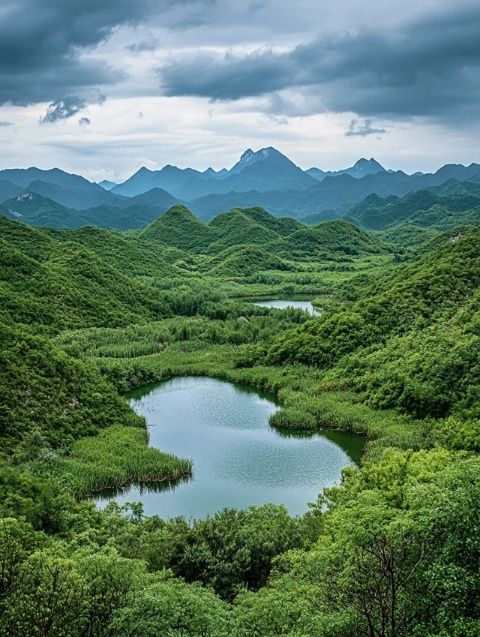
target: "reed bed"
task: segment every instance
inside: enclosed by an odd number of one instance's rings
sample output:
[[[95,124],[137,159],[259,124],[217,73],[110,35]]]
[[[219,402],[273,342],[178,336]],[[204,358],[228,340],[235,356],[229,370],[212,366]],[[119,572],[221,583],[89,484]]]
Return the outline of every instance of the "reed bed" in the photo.
[[[313,431],[323,429],[333,429],[365,435],[368,440],[364,459],[371,460],[379,456],[384,448],[417,449],[431,445],[428,434],[428,423],[400,414],[393,410],[376,410],[360,402],[358,396],[349,391],[327,390],[322,383],[323,373],[319,370],[301,365],[286,365],[279,367],[257,365],[249,368],[236,367],[237,347],[224,345],[212,346],[190,343],[176,343],[160,354],[132,359],[97,359],[102,373],[114,383],[120,391],[129,391],[143,384],[164,380],[175,376],[190,375],[209,376],[250,386],[268,393],[279,402],[282,408],[271,417],[270,424],[280,429],[301,429]],[[184,345],[192,346],[184,349]]]
[[[147,431],[138,428],[119,426],[113,426],[106,429],[96,436],[79,439],[72,446],[70,454],[67,458],[59,459],[56,474],[64,485],[80,497],[85,497],[106,489],[120,488],[130,484],[152,484],[173,482],[190,476],[192,471],[192,461],[183,459],[148,446]]]

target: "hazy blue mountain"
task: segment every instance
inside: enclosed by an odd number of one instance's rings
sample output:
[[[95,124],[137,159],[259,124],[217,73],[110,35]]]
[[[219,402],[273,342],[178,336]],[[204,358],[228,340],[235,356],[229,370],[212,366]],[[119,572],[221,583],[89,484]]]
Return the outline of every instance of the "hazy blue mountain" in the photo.
[[[103,180],[100,182],[98,182],[98,185],[108,191],[110,190],[117,185],[117,184],[118,183],[107,180]]]
[[[300,219],[311,217],[321,220],[333,219],[339,216],[345,216],[352,207],[370,195],[385,197],[392,195],[403,196],[410,192],[428,188],[433,190],[448,187],[442,181],[442,173],[409,175],[401,171],[390,172],[384,171],[356,178],[345,173],[338,176],[329,176],[313,187],[306,190],[275,190],[264,192],[256,190],[241,193],[231,192],[224,194],[212,194],[189,201],[188,206],[199,217],[207,220],[222,212],[237,207],[261,206],[278,216],[293,216]],[[458,182],[449,188],[454,192],[468,191],[476,195],[478,186],[475,182]],[[467,184],[460,187],[460,183]],[[309,218],[308,223],[313,223]]]
[[[318,181],[323,181],[323,180],[327,175],[331,175],[334,174],[333,171],[325,171],[316,167],[312,167],[308,169],[305,172]]]
[[[460,181],[457,179],[453,178],[437,186],[430,187],[432,191],[440,195],[457,194],[470,194],[480,197],[480,174],[479,174],[476,181],[474,177],[473,179],[468,181]]]
[[[142,227],[150,223],[162,215],[176,200],[160,189],[155,189],[148,193],[129,199],[121,200],[122,204],[129,204],[121,207],[104,204],[83,209],[75,209],[64,206],[54,200],[32,191],[24,191],[20,194],[7,200],[0,204],[0,215],[32,225],[56,228],[66,228],[73,229],[88,225],[103,228],[132,229]]]
[[[25,190],[37,193],[69,208],[81,209],[104,204],[117,205],[120,200],[118,196],[113,195],[98,184],[89,181],[81,176],[68,173],[57,168],[45,170],[33,167],[26,169],[8,169],[0,171],[0,181],[5,179],[20,188],[20,192]],[[0,189],[0,201],[15,196],[13,192],[3,196]]]
[[[204,175],[216,178],[221,178],[226,174],[228,173],[228,170],[224,168],[217,171],[215,171],[211,166],[204,171],[203,172]]]
[[[84,225],[84,218],[80,219],[77,211],[72,210],[63,206],[57,202],[52,200],[37,193],[25,191],[13,198],[0,203],[0,214],[8,218],[37,226],[42,226],[64,228],[68,228],[72,227],[72,221],[76,216],[79,220],[79,224]]]
[[[260,192],[256,190],[245,192],[231,192],[224,194],[212,194],[189,201],[187,205],[192,212],[200,218],[207,221],[213,218],[218,214],[236,208],[263,207],[276,216],[293,216],[299,218],[308,214],[309,210],[307,205],[307,212],[303,214],[303,207],[296,204],[300,199],[300,194],[298,190]]]
[[[307,173],[318,181],[323,181],[326,177],[339,176],[345,174],[349,175],[355,178],[359,179],[367,175],[380,173],[382,172],[386,172],[385,168],[373,158],[368,159],[361,158],[351,167],[337,171],[325,171],[314,167],[307,170]]]
[[[71,174],[57,168],[45,170],[34,167],[24,169],[10,169],[0,170],[0,179],[5,179],[24,188],[34,181],[40,181],[47,183],[54,184],[64,188],[80,191],[102,190],[98,184],[94,184],[83,177],[75,174]]]
[[[368,159],[362,158],[351,167],[345,170],[344,172],[356,178],[361,178],[367,175],[371,174],[375,174],[379,173],[386,172],[384,167],[378,162],[373,158]]]
[[[225,194],[231,192],[247,192],[252,190],[265,191],[271,190],[306,189],[316,184],[315,180],[303,171],[284,155],[270,146],[255,152],[249,149],[243,153],[239,161],[229,170],[215,171],[208,169],[204,173],[189,168],[183,169],[169,165],[158,171],[152,171],[144,167],[124,182],[113,188],[114,193],[131,196],[143,193],[155,187],[163,188],[179,199],[188,200],[212,194]]]
[[[339,218],[339,213],[334,210],[330,209],[318,213],[306,215],[305,217],[301,217],[299,220],[303,223],[307,225],[316,225],[323,222],[328,221],[334,220]]]
[[[255,189],[262,192],[272,190],[306,189],[315,185],[315,180],[298,167],[288,158],[273,147],[268,147],[255,152],[249,149],[243,153],[240,160],[232,167],[221,183],[223,193],[233,190],[242,192]]]
[[[328,176],[313,189],[306,192],[298,192],[295,200],[291,200],[289,196],[285,197],[284,202],[285,208],[293,208],[292,213],[303,211],[303,216],[331,209],[338,211],[346,215],[349,209],[369,195],[374,193],[382,197],[393,195],[402,196],[408,193],[423,189],[430,189],[441,185],[448,179],[448,172],[441,169],[435,173],[408,175],[402,171],[387,171],[370,174],[358,179],[347,174],[343,174],[335,177]],[[459,167],[455,169],[458,175],[467,179],[469,175],[476,174],[480,175],[480,165],[476,164],[468,167]]]
[[[402,171],[387,171],[374,159],[360,159],[351,168],[331,173],[312,168],[309,173],[318,174],[316,178],[302,170],[276,149],[269,147],[256,152],[248,149],[231,169],[216,171],[211,168],[201,172],[189,168],[183,169],[168,165],[158,172],[142,168],[123,183],[108,190],[77,175],[72,175],[58,169],[42,170],[36,168],[0,170],[0,200],[10,200],[25,191],[38,194],[69,209],[83,212],[71,221],[77,226],[85,210],[89,210],[88,221],[97,225],[119,223],[123,227],[137,227],[154,219],[175,203],[185,203],[200,219],[209,220],[221,212],[239,207],[263,207],[275,215],[324,220],[348,215],[350,209],[371,195],[401,197],[411,192],[428,189],[440,194],[478,194],[480,189],[480,164],[443,166],[435,173],[409,175]]]
[[[161,188],[155,187],[146,192],[136,196],[128,198],[121,198],[117,205],[122,208],[130,207],[133,205],[149,207],[159,212],[163,212],[178,202],[178,199],[174,197],[168,192]]]
[[[255,190],[241,193],[231,192],[222,195],[214,194],[188,201],[189,208],[201,218],[210,218],[223,211],[237,207],[260,206],[279,216],[292,216],[301,218],[331,210],[337,215],[344,214],[356,203],[360,201],[373,192],[386,196],[392,193],[402,195],[408,192],[422,187],[421,182],[415,183],[411,181],[409,176],[402,172],[394,173],[383,172],[371,175],[358,179],[346,174],[334,177],[327,177],[321,182],[316,182],[313,187],[303,190],[294,189],[284,190],[274,190],[262,192]]]
[[[0,179],[0,202],[11,198],[16,196],[22,192],[23,188],[5,179]]]
[[[29,183],[25,189],[31,192],[37,193],[55,201],[66,207],[79,210],[90,207],[104,204],[116,206],[123,198],[117,196],[95,184],[87,182],[92,187],[84,187],[80,189],[65,187],[53,183],[37,180]]]
[[[168,165],[158,171],[153,171],[145,167],[141,168],[123,183],[119,184],[112,189],[113,193],[130,197],[142,194],[154,188],[161,188],[173,194],[179,193],[179,197],[183,192],[185,197],[196,196],[191,192],[195,192],[195,184],[199,181],[212,181],[214,180],[196,170],[190,169],[181,169],[172,165]]]
[[[471,163],[468,167],[461,164],[447,164],[440,168],[435,174],[442,182],[446,181],[453,178],[462,181],[467,181],[473,178],[480,177],[480,164],[475,163]]]

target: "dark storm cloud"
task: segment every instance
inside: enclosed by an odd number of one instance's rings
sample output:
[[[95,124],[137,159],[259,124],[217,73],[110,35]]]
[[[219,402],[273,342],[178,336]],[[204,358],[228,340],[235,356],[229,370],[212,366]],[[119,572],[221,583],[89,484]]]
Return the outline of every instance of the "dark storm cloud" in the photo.
[[[141,52],[145,52],[154,51],[159,48],[160,44],[158,40],[154,38],[144,40],[128,45],[127,48],[128,50],[134,53]]]
[[[109,37],[116,28],[125,25],[135,25],[145,20],[153,13],[159,13],[183,2],[171,0],[83,0],[9,0],[0,10],[0,104],[8,102],[21,105],[43,101],[58,99],[62,96],[89,87],[118,82],[124,77],[123,73],[101,60],[86,60],[81,57],[82,52],[90,50]]]
[[[76,115],[87,107],[89,103],[102,104],[105,100],[105,95],[99,94],[96,98],[88,101],[84,98],[74,95],[64,97],[53,102],[49,105],[45,114],[40,120],[40,123],[45,124],[55,123],[56,121],[68,119]],[[79,121],[86,120],[90,123],[89,119],[84,117]]]
[[[67,119],[75,115],[87,106],[86,100],[77,96],[69,96],[55,101],[48,106],[46,114],[40,120],[42,124],[50,123],[54,123],[59,120]]]
[[[79,126],[85,127],[90,125],[91,124],[91,120],[87,117],[81,117],[78,122]]]
[[[216,55],[205,54],[172,61],[159,70],[160,75],[165,92],[168,96],[188,95],[206,97],[216,100],[231,100],[259,95],[286,88],[288,82],[296,77],[296,66],[290,55],[277,55],[268,48],[245,56],[236,56],[230,52]]]
[[[458,114],[457,110],[476,112],[480,95],[480,6],[455,7],[392,29],[365,30],[334,37],[323,37],[285,52],[264,49],[245,55],[235,55],[231,53],[190,57],[172,60],[158,71],[166,95],[187,95],[207,97],[214,100],[232,100],[292,89],[303,92],[312,110],[353,111],[364,117],[378,115],[398,117],[421,115],[435,115],[447,117]]]
[[[352,119],[350,123],[349,128],[344,135],[349,136],[356,136],[365,137],[371,135],[377,135],[386,133],[386,128],[377,128],[373,126],[371,119],[366,119],[362,122],[357,119]]]

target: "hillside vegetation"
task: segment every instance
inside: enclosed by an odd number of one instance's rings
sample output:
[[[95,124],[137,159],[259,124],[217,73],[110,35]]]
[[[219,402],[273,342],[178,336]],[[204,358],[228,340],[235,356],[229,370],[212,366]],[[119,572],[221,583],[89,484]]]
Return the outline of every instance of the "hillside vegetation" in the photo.
[[[88,227],[72,230],[35,227],[0,217],[0,637],[259,637],[476,637],[479,631],[480,483],[480,233],[472,193],[429,193],[403,200],[374,198],[356,213],[377,223],[374,233],[343,219],[307,226],[294,219],[274,217],[261,208],[234,209],[205,224],[178,204],[141,230],[125,232]],[[205,375],[247,385],[275,396],[280,408],[269,421],[285,435],[300,428],[306,435],[330,428],[364,435],[366,444],[359,466],[345,469],[341,483],[323,492],[305,515],[292,518],[284,507],[268,504],[243,510],[226,509],[202,520],[146,518],[139,503],[111,504],[103,512],[88,500],[103,489],[130,485],[173,485],[196,474],[191,462],[149,447],[145,422],[132,411],[122,394],[142,385],[184,375]],[[261,308],[250,301],[299,292],[313,300],[320,314],[313,317],[301,310]],[[78,177],[68,186],[91,191]],[[290,166],[292,181],[304,179]],[[10,177],[28,179],[23,171]]]

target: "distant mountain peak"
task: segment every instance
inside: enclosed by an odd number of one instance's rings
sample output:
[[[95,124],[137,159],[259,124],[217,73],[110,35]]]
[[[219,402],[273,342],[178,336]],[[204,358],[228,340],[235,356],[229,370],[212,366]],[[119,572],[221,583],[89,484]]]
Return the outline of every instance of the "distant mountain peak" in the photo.
[[[240,158],[240,162],[245,162],[250,160],[254,155],[255,154],[253,150],[250,148],[243,152]]]
[[[99,182],[98,181],[98,185],[108,191],[115,187],[117,184],[118,183],[108,180],[105,179]]]
[[[373,168],[377,168],[381,171],[385,170],[383,166],[377,161],[373,157],[369,158],[371,159],[361,158],[355,162],[353,168],[358,169],[363,169],[367,168],[369,169]]]
[[[137,172],[133,174],[138,175],[140,175],[148,173],[149,173],[153,172],[145,166],[141,166],[137,171]]]
[[[231,175],[242,171],[247,167],[258,162],[274,159],[281,159],[290,164],[295,165],[286,156],[273,147],[269,146],[254,152],[250,147],[241,155],[240,160],[227,172]]]

